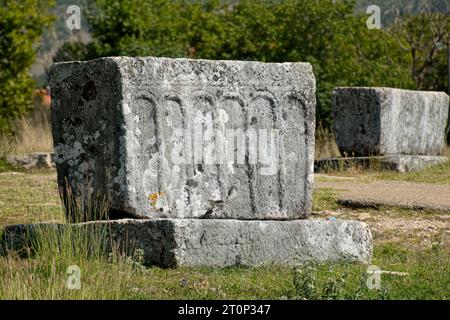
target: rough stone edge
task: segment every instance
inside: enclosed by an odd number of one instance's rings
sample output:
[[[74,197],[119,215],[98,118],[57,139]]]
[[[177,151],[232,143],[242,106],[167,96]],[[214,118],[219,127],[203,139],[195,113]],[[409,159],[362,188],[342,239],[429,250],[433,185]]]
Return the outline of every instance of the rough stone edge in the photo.
[[[164,73],[159,73],[153,77],[153,81],[159,82],[163,79],[172,83],[172,85],[185,85],[180,79],[171,77],[172,68],[170,64],[190,64],[203,65],[207,67],[220,67],[231,68],[238,67],[240,72],[245,67],[250,68],[254,72],[264,76],[267,69],[273,66],[278,66],[288,70],[294,74],[290,77],[284,77],[277,79],[278,84],[262,82],[259,78],[257,82],[250,83],[240,76],[233,78],[233,85],[242,86],[254,85],[263,86],[272,85],[281,86],[285,85],[282,81],[295,79],[297,75],[301,77],[304,72],[311,74],[314,81],[314,89],[315,87],[315,78],[312,65],[308,62],[268,62],[245,60],[224,60],[202,59],[180,58],[157,57],[151,56],[138,57],[128,56],[110,56],[84,61],[71,61],[55,63],[51,66],[50,73],[57,74],[60,68],[75,67],[82,67],[90,63],[113,63],[125,73],[130,72],[129,65],[134,63],[133,67],[139,70],[144,64],[157,62],[157,68],[164,64],[170,68],[163,68]],[[218,80],[202,78],[198,80],[209,86],[220,85],[225,85]],[[292,84],[301,84],[301,81],[297,81]],[[64,80],[55,78],[55,82]]]

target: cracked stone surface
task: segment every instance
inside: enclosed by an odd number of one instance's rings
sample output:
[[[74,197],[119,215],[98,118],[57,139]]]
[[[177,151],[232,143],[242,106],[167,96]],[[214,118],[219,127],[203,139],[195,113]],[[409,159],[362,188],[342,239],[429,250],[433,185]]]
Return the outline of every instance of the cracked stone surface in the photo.
[[[100,198],[110,202],[113,211],[141,218],[207,218],[272,219],[279,220],[305,218],[310,214],[313,178],[315,111],[315,80],[311,65],[307,63],[266,63],[239,61],[217,61],[184,59],[112,57],[85,62],[56,63],[50,71],[50,83],[52,95],[52,124],[59,184],[67,193],[67,189],[88,208]],[[232,135],[224,144],[223,139],[230,131]],[[66,204],[69,208],[70,200],[66,193]]]

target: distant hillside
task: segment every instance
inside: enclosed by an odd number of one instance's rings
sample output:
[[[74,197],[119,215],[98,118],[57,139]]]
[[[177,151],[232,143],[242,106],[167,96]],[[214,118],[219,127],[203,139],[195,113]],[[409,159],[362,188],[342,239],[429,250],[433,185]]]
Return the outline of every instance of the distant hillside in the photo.
[[[85,43],[91,41],[91,36],[85,19],[81,18],[81,30],[75,33],[69,30],[65,25],[66,17],[66,11],[69,5],[78,5],[82,10],[86,7],[89,0],[57,0],[57,5],[49,10],[55,17],[55,21],[51,28],[45,31],[40,42],[37,46],[37,57],[35,62],[30,71],[31,75],[35,78],[39,86],[45,86],[47,82],[47,78],[46,73],[53,62],[53,57],[59,48],[67,41],[81,41]]]
[[[381,20],[383,26],[389,25],[394,20],[396,16],[403,16],[407,14],[416,14],[421,12],[426,9],[432,12],[440,12],[444,13],[450,11],[450,0],[358,0],[356,4],[356,12],[365,12],[367,7],[370,5],[378,5],[381,10]]]

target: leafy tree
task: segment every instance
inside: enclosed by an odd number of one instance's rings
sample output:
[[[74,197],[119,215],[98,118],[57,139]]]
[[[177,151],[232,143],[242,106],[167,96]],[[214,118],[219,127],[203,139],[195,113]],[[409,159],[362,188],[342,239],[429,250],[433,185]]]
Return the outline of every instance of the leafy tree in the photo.
[[[186,24],[184,17],[187,4],[182,1],[152,0],[125,0],[121,1],[97,0],[95,6],[91,5],[87,13],[87,17],[91,26],[94,39],[90,49],[91,54],[95,56],[128,55],[134,56],[139,55],[146,55],[180,57],[186,55],[186,48],[188,44],[185,40]]]
[[[450,42],[450,13],[434,13],[426,11],[418,15],[409,15],[397,20],[389,29],[389,31],[397,41],[400,48],[404,51],[407,56],[408,67],[411,77],[414,81],[416,89],[423,90],[442,90],[446,91],[445,85],[447,76],[445,70],[447,63],[447,54],[446,49]]]
[[[378,30],[368,30],[366,26],[366,17],[354,15],[354,1],[317,0],[313,1],[290,0],[280,1],[256,1],[244,0],[235,5],[227,18],[228,25],[227,40],[218,51],[219,55],[213,58],[254,60],[278,62],[291,61],[306,61],[312,63],[317,81],[317,120],[327,126],[331,125],[331,93],[334,87],[339,86],[361,85],[396,86],[406,87],[410,86],[407,73],[393,62],[386,59],[385,51],[387,46],[392,46],[393,42],[388,35]],[[211,58],[199,50],[198,55],[202,57]]]
[[[39,38],[45,27],[49,25],[53,19],[45,13],[50,1],[24,0],[4,0],[0,2],[0,130],[5,131],[10,129],[10,120],[25,113],[32,105],[32,95],[34,83],[28,74],[28,72],[35,58],[35,51],[33,46]]]
[[[222,9],[218,12],[229,12],[222,18],[224,26],[225,33],[214,42],[200,41],[190,38],[191,47],[196,48],[196,56],[204,58],[253,60],[279,62],[290,61],[306,61],[312,63],[317,80],[317,120],[327,126],[331,126],[331,92],[335,86],[390,86],[411,88],[413,84],[406,70],[399,62],[404,55],[393,38],[382,30],[368,30],[366,26],[366,15],[354,15],[354,1],[317,0],[313,1],[292,0],[278,1],[259,1],[243,0]],[[217,54],[202,50],[205,46],[216,48]],[[199,20],[199,28],[193,28],[195,31],[206,24]],[[391,60],[385,53],[391,51]]]
[[[65,47],[67,52],[86,50],[85,59],[113,55],[186,57],[216,59],[256,60],[269,62],[302,61],[310,62],[313,66],[317,81],[317,120],[327,126],[331,125],[331,92],[335,86],[389,86],[413,88],[414,84],[406,67],[408,57],[400,48],[395,38],[383,30],[369,30],[366,26],[367,15],[355,13],[355,2],[351,0],[252,0],[230,1],[208,0],[198,2],[179,0],[96,0],[87,15],[92,30],[94,41],[85,49]]]
[[[60,47],[53,58],[53,63],[68,61],[76,61],[88,59],[91,54],[89,50],[90,50],[90,46],[78,41],[69,41],[64,43],[63,47]]]

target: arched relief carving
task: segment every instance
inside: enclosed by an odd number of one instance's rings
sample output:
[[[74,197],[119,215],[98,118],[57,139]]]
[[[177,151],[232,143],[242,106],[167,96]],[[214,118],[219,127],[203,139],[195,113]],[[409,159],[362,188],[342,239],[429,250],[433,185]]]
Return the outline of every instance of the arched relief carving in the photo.
[[[246,145],[246,131],[248,126],[245,99],[242,95],[236,92],[224,92],[218,102],[218,110],[220,119],[218,129],[222,137],[225,141],[225,146],[224,151],[225,155],[224,159],[219,166],[219,179],[222,183],[221,188],[225,202],[224,209],[227,212],[235,212],[238,210],[247,211],[250,216],[254,214],[253,191],[250,185],[249,167],[246,161],[248,155]],[[243,180],[242,177],[248,177]]]
[[[205,182],[210,183],[201,187],[203,194],[208,194],[211,201],[224,201],[232,194],[245,194],[252,212],[259,212],[258,208],[270,208],[275,212],[283,211],[291,195],[287,195],[284,189],[287,180],[296,177],[286,177],[281,170],[285,162],[284,145],[289,145],[290,150],[300,150],[306,158],[309,140],[303,139],[310,129],[306,119],[308,118],[306,100],[303,94],[296,92],[289,92],[281,100],[269,91],[258,91],[255,95],[245,98],[239,92],[225,91],[218,98],[199,89],[187,98],[176,95],[166,95],[157,102],[150,96],[140,98],[151,104],[156,111],[152,113],[156,125],[154,135],[162,137],[157,141],[164,142],[156,145],[160,154],[158,176],[159,189],[162,193],[170,186],[172,194],[185,194],[187,212],[195,213],[206,210],[203,206],[199,207],[192,190],[193,185],[197,188]],[[178,167],[177,175],[173,175],[173,163],[171,163],[171,150],[180,143],[184,143],[183,150],[189,149],[193,155]],[[227,156],[231,150],[225,148],[225,161],[220,161],[216,156],[219,142],[217,137],[220,132],[228,145],[227,129],[234,130],[233,140],[232,161]],[[266,149],[262,150],[272,162],[274,151],[276,151],[276,160],[274,174],[260,174],[270,165],[260,162],[261,143],[266,139]],[[242,164],[238,161],[238,142],[236,135],[243,137],[244,143]],[[190,131],[190,145],[186,145],[185,137],[174,138],[174,132],[178,128],[183,133]],[[297,134],[289,135],[289,141],[283,141],[282,132],[296,127]],[[243,170],[248,179],[244,181],[235,177],[242,177],[242,173],[238,174],[236,170]],[[251,141],[252,130],[256,135],[256,140]],[[277,131],[281,135],[274,137],[272,131]],[[284,103],[283,108],[279,108],[279,103]],[[195,130],[195,125],[200,126],[200,130]],[[159,112],[161,116],[157,117],[155,112]],[[201,135],[196,138],[196,133]],[[154,107],[158,104],[159,108]]]
[[[239,93],[225,92],[219,101],[218,105],[219,113],[218,129],[225,140],[225,146],[222,145],[217,147],[223,149],[222,151],[224,154],[221,164],[245,164],[245,154],[246,150],[245,141],[245,131],[247,126],[246,119],[246,114],[244,98]]]
[[[159,134],[158,111],[158,99],[151,93],[137,97],[133,104],[133,108],[139,122],[139,133],[140,135],[148,138],[142,140],[140,148],[144,151],[140,153],[140,157],[137,159],[145,169],[140,175],[134,178],[141,181],[142,188],[136,192],[140,193],[143,190],[148,190],[152,193],[158,194],[161,190],[161,153],[160,155],[161,139]],[[148,194],[143,194],[140,199],[147,199]],[[144,200],[142,201],[146,201],[145,205],[149,206],[148,201]],[[151,112],[147,112],[149,108]],[[145,114],[145,118],[141,116]],[[137,156],[133,154],[129,156]],[[150,210],[153,210],[150,205]]]
[[[262,99],[268,102],[270,106],[270,111],[272,115],[273,119],[273,124],[276,125],[278,124],[278,117],[277,112],[278,104],[279,106],[278,100],[271,92],[265,91],[258,91],[258,93],[257,93],[252,97],[251,102],[252,103],[256,100]]]
[[[207,92],[206,92],[202,90],[198,90],[200,91],[195,91],[192,96],[193,96],[194,110],[199,108],[200,106],[200,111],[205,114],[206,113],[211,109],[206,106],[208,105],[212,108],[215,104],[215,100],[213,96]]]
[[[289,91],[285,97],[285,113],[282,118],[284,127],[286,132],[284,139],[284,144],[297,152],[290,152],[286,149],[284,158],[290,168],[294,171],[292,175],[283,176],[284,185],[288,185],[297,186],[291,190],[292,194],[285,194],[285,199],[296,195],[294,194],[304,194],[308,188],[308,177],[304,175],[311,169],[307,166],[311,161],[307,161],[309,156],[312,140],[306,138],[312,131],[311,125],[308,121],[310,118],[306,97],[301,92]],[[296,207],[287,209],[290,211],[300,210],[302,204],[297,202]],[[303,179],[304,183],[296,183],[295,179]],[[297,163],[303,163],[304,167],[297,166]]]
[[[281,126],[277,112],[279,111],[278,100],[271,92],[260,90],[251,99],[249,104],[247,120],[249,124],[248,128],[249,144],[248,146],[250,175],[249,180],[254,193],[255,211],[259,212],[261,208],[269,208],[274,212],[279,212],[283,211],[283,201],[282,197],[283,187],[281,181],[279,166],[280,162],[280,157],[279,134]],[[252,131],[257,133],[258,138],[257,144],[251,140]],[[256,153],[258,158],[257,165],[251,165],[255,162],[253,158]]]
[[[193,139],[194,163],[202,166],[206,164],[213,164],[212,154],[210,153],[214,152],[214,138],[212,134],[215,127],[214,124],[215,116],[214,112],[215,100],[212,95],[203,91],[198,91],[193,93],[193,112],[191,121],[193,124]]]
[[[286,99],[289,104],[287,106],[295,106],[300,109],[297,111],[300,113],[302,121],[296,123],[297,127],[300,123],[302,125],[301,129],[298,131],[302,134],[308,134],[311,128],[308,122],[309,117],[310,118],[308,113],[309,111],[307,107],[307,99],[303,93],[294,91],[290,91],[286,96]],[[288,116],[283,116],[283,120],[287,121],[290,119],[284,119],[284,118]],[[296,114],[294,111],[292,114]]]
[[[193,108],[193,119],[191,119],[193,126],[193,141],[194,164],[193,168],[194,174],[193,179],[198,188],[203,189],[202,194],[207,194],[209,198],[207,199],[210,204],[223,199],[223,192],[219,175],[219,168],[216,162],[216,154],[215,156],[216,146],[215,131],[217,128],[216,117],[217,119],[216,104],[216,99],[210,94],[202,90],[194,92],[192,96]],[[193,199],[193,212],[210,212],[214,206],[201,207],[200,209],[196,204],[195,195],[192,195]]]
[[[184,162],[183,158],[184,142],[183,130],[184,126],[184,106],[181,98],[175,95],[166,95],[160,100],[158,112],[160,112],[159,121],[158,132],[161,138],[160,153],[160,182],[161,204],[163,213],[175,210],[184,210],[185,206],[182,202],[173,200],[185,196],[187,197],[185,187],[186,179],[186,170],[185,166],[179,164]],[[175,160],[181,158],[181,162]],[[155,209],[161,210],[160,207]]]

